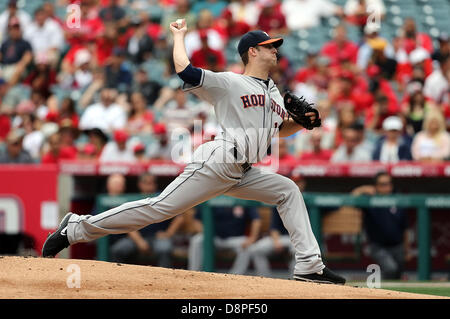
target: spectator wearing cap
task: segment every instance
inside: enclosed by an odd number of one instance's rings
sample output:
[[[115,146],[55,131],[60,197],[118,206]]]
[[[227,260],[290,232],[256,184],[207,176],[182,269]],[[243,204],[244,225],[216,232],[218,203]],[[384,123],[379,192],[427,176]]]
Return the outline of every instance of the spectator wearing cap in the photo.
[[[426,162],[439,162],[448,159],[450,156],[450,135],[446,130],[444,118],[440,110],[434,110],[426,113],[426,115],[423,124],[423,129],[414,136],[412,147],[412,156],[414,160]]]
[[[8,33],[8,25],[11,18],[16,17],[18,20],[22,28],[25,28],[31,24],[32,20],[31,16],[25,11],[18,8],[17,4],[18,0],[9,0],[7,8],[0,14],[0,43],[6,40]],[[3,0],[6,1],[8,0]]]
[[[34,55],[41,54],[46,54],[51,65],[55,65],[59,57],[64,45],[64,33],[62,27],[55,21],[49,18],[45,10],[41,6],[35,11],[33,22],[27,26],[23,35],[24,39],[30,43],[32,47]]]
[[[403,123],[400,117],[396,116],[390,116],[385,119],[382,126],[383,130],[383,135],[377,141],[372,157],[373,161],[379,161],[385,163],[396,163],[400,161],[408,161],[412,160],[411,149],[411,139],[408,137],[403,135]]]
[[[250,31],[250,26],[244,21],[236,21],[233,19],[233,15],[230,9],[226,8],[223,12],[221,16],[216,20],[214,28],[220,32],[226,43],[232,38],[239,37]],[[236,3],[238,2],[233,2]]]
[[[100,91],[100,101],[87,107],[81,117],[79,126],[81,130],[86,130],[94,128],[99,128],[107,132],[111,132],[116,129],[121,129],[125,127],[127,119],[127,115],[121,106],[116,103],[117,95],[117,90],[105,87]]]
[[[146,148],[144,144],[140,142],[137,142],[133,147],[133,152],[137,162],[142,163],[147,163],[148,161],[148,159],[146,155]]]
[[[441,33],[438,38],[439,47],[435,49],[435,50],[431,56],[433,60],[438,62],[438,63],[444,59],[446,57],[450,56],[450,41],[449,37],[447,33]]]
[[[133,149],[131,143],[127,143],[129,137],[128,133],[124,130],[115,130],[113,136],[114,136],[114,140],[107,143],[105,146],[99,159],[101,163],[102,162],[113,162],[128,163],[132,163],[136,162],[136,158],[134,155]]]
[[[367,162],[371,161],[371,151],[365,146],[361,140],[360,131],[355,125],[351,125],[353,126],[348,127],[343,130],[343,141],[341,145],[336,149],[331,158],[331,162],[336,163],[363,162]]]
[[[28,152],[24,150],[22,145],[24,134],[22,130],[18,129],[14,129],[9,132],[6,138],[6,148],[2,151],[0,151],[0,163],[7,164],[30,164],[34,163],[33,159]]]
[[[320,19],[323,17],[330,17],[335,15],[342,16],[343,14],[343,9],[331,1],[325,0],[286,0],[282,2],[281,8],[286,17],[287,26],[291,31],[296,30],[312,28],[320,25]]]
[[[93,161],[97,159],[96,154],[96,148],[93,144],[89,143],[85,143],[78,151],[78,154],[77,159],[82,160]]]
[[[376,134],[382,129],[383,122],[386,118],[395,114],[399,111],[399,109],[395,96],[395,102],[391,103],[388,97],[384,93],[380,93],[384,90],[378,90],[375,96],[375,100],[371,108],[366,111],[365,116],[365,122],[366,128]]]
[[[57,164],[61,160],[72,160],[76,159],[77,155],[76,151],[72,148],[66,147],[62,145],[61,135],[58,131],[49,136],[47,141],[48,145],[48,151],[42,156],[41,163],[46,164]]]
[[[105,68],[105,85],[110,88],[114,88],[122,92],[129,92],[132,82],[133,77],[131,72],[125,63],[126,51],[122,48],[116,46],[113,50],[112,56],[109,58],[107,64]]]
[[[442,58],[439,64],[439,68],[433,71],[433,72],[430,76],[426,78],[423,90],[425,97],[433,101],[438,104],[440,104],[444,102],[446,98],[448,99],[448,93],[450,89],[450,56]],[[448,100],[446,101],[448,104]]]
[[[190,60],[193,66],[200,68],[211,70],[215,72],[221,72],[225,70],[226,62],[226,57],[222,51],[213,49],[209,47],[208,40],[208,32],[205,30],[200,30],[199,35],[201,42],[201,47],[197,50],[194,51]]]
[[[261,9],[258,19],[257,25],[259,29],[264,31],[268,33],[270,37],[275,37],[284,34],[288,34],[289,30],[286,23],[286,19],[284,13],[280,9],[278,2],[275,0],[258,0],[257,2]]]
[[[146,61],[152,56],[152,52],[154,47],[154,43],[152,38],[147,34],[147,25],[140,17],[136,17],[131,20],[131,25],[134,27],[134,31],[132,35],[128,40],[126,45],[126,49],[127,57],[134,63],[139,65]]]
[[[152,132],[152,128],[154,121],[154,115],[151,111],[147,109],[146,101],[144,95],[140,91],[136,91],[131,94],[130,99],[130,109],[126,127],[127,132],[131,135],[148,134]]]
[[[353,64],[357,63],[358,46],[347,38],[347,30],[344,24],[339,24],[341,25],[336,26],[333,32],[334,32],[333,39],[329,41],[324,44],[321,50],[321,55],[327,56],[331,62],[331,66],[335,66],[341,64],[344,60],[348,60]]]
[[[0,61],[2,76],[11,85],[15,85],[22,77],[27,67],[31,62],[33,57],[32,52],[32,48],[29,42],[23,39],[19,19],[14,16],[8,21],[8,34],[9,36],[7,40],[3,42],[0,48]]]
[[[148,146],[147,151],[147,155],[149,159],[172,160],[172,145],[170,141],[167,129],[164,123],[156,123],[153,127],[153,135],[156,139],[156,141]]]

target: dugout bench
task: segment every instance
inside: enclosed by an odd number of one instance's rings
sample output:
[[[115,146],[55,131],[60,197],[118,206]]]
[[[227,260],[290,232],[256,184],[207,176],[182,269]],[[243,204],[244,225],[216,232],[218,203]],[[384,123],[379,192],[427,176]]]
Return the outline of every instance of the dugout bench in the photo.
[[[322,246],[322,219],[321,212],[322,208],[349,206],[361,208],[370,207],[388,207],[393,206],[405,208],[415,208],[417,213],[418,255],[418,280],[429,280],[431,269],[431,232],[430,228],[431,222],[430,209],[450,208],[450,196],[443,194],[419,194],[376,196],[369,196],[365,195],[355,196],[346,194],[326,193],[302,193],[309,212],[311,225],[318,242]],[[212,207],[225,206],[268,206],[260,202],[244,200],[226,196],[219,196],[200,205],[204,230],[204,260],[203,271],[214,271],[215,257],[215,251],[213,242],[214,234],[212,212]],[[142,199],[142,194],[129,194],[118,196],[99,195],[96,199],[97,213],[129,201]],[[97,260],[108,261],[108,236],[97,239]]]

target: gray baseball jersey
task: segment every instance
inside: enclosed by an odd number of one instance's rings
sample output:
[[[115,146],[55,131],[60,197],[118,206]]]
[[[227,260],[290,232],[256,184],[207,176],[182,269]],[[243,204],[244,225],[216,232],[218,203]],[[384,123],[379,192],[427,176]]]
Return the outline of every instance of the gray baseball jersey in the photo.
[[[295,251],[295,274],[309,274],[321,271],[325,267],[322,261],[319,246],[312,232],[306,207],[297,185],[289,178],[254,167],[249,170],[245,169],[230,150],[237,148],[244,161],[255,162],[261,159],[265,154],[272,138],[278,131],[286,112],[283,107],[283,99],[272,80],[266,82],[247,76],[227,72],[218,74],[203,69],[200,85],[193,87],[185,84],[185,90],[191,91],[214,106],[217,118],[224,132],[214,140],[200,145],[194,153],[192,162],[187,165],[184,170],[159,196],[127,203],[94,216],[73,214],[70,218],[67,230],[68,239],[71,244],[90,241],[109,234],[126,233],[173,217],[205,201],[222,194],[243,199],[259,201],[276,206],[284,225],[288,232]]]
[[[185,83],[184,87],[185,91],[192,92],[200,98],[207,101],[214,106],[216,117],[223,131],[215,138],[219,140],[226,140],[236,144],[239,152],[252,164],[261,161],[265,156],[272,139],[278,131],[280,125],[287,114],[283,106],[283,99],[278,89],[272,80],[265,82],[250,76],[227,72],[216,73],[208,70],[202,70],[202,77],[199,85],[194,87]]]

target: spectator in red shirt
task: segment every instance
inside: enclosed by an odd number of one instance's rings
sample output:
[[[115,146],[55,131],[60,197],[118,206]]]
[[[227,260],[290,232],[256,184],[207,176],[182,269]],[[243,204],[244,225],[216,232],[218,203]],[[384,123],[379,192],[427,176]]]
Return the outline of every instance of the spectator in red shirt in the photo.
[[[65,97],[62,101],[59,110],[51,110],[47,113],[46,120],[58,123],[61,126],[63,122],[67,124],[68,122],[73,128],[78,128],[79,120],[79,116],[75,108],[75,102],[69,97]]]
[[[401,48],[405,50],[407,54],[411,53],[414,49],[418,47],[422,47],[427,50],[429,54],[433,54],[433,44],[431,39],[429,35],[421,32],[417,32],[415,21],[413,18],[406,18],[402,27],[401,32],[399,39],[399,46],[397,49]]]
[[[209,47],[208,42],[208,35],[207,30],[199,30],[199,34],[201,42],[201,48],[193,52],[191,59],[192,66],[210,70],[215,72],[219,72],[224,71],[226,64],[226,59],[222,51],[216,50]]]
[[[321,55],[324,55],[330,58],[331,62],[331,66],[339,65],[343,60],[349,60],[352,64],[356,64],[358,51],[358,46],[347,38],[347,32],[346,28],[344,24],[339,24],[334,30],[334,38],[323,46],[321,51]]]
[[[140,92],[136,91],[131,94],[130,101],[130,111],[126,127],[127,132],[131,135],[151,133],[154,121],[154,116],[152,112],[147,109],[146,101],[144,95]]]
[[[57,163],[61,160],[70,160],[76,158],[76,153],[70,148],[66,147],[62,147],[61,142],[61,137],[60,133],[55,133],[50,135],[48,139],[49,150],[43,155],[41,162],[44,164]]]
[[[303,152],[300,157],[300,160],[309,161],[329,161],[333,153],[333,151],[332,150],[324,149],[322,148],[321,143],[323,134],[321,130],[319,129],[314,129],[311,134],[311,136],[310,141],[312,146],[312,150],[311,151]]]
[[[234,38],[239,37],[246,33],[250,31],[250,26],[244,21],[234,21],[232,13],[228,8],[224,10],[221,18],[218,19],[215,24],[214,27],[221,35],[224,39],[225,42],[228,42],[230,38]]]
[[[51,87],[57,83],[57,73],[51,67],[46,53],[39,53],[35,58],[35,67],[25,79],[23,83],[30,86],[32,90],[36,90],[41,92],[46,99],[51,95]]]
[[[66,22],[65,29],[66,39],[69,43],[71,47],[82,45],[92,37],[96,37],[100,35],[104,32],[104,25],[102,21],[94,10],[87,1],[81,1],[80,6],[80,10],[81,16],[79,21],[80,25],[75,27],[70,27],[70,22],[75,23],[75,21],[69,21],[69,26]]]
[[[286,20],[284,15],[281,11],[276,9],[277,2],[274,0],[258,0],[258,4],[260,5],[262,9],[259,16],[257,24],[259,29],[263,30],[269,34],[269,36],[274,37],[281,34],[285,34],[289,31],[286,24]]]

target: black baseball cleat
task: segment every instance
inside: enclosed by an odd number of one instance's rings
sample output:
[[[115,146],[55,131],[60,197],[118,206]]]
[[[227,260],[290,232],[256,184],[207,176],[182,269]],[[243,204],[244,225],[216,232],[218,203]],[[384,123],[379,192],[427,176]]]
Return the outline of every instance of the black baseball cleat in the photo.
[[[44,243],[42,250],[42,257],[55,257],[59,252],[65,248],[71,245],[70,244],[67,237],[67,230],[68,222],[72,214],[68,212],[62,220],[59,226],[55,232],[49,235]]]
[[[337,284],[344,285],[346,281],[346,279],[338,275],[329,269],[330,268],[325,267],[323,270],[317,273],[301,275],[297,274],[294,274],[293,277],[294,279],[299,281],[310,282],[326,284]]]

